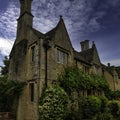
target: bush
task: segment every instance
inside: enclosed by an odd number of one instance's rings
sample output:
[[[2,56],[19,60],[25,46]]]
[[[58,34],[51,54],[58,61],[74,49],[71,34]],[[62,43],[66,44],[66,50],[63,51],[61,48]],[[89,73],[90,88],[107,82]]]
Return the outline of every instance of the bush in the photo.
[[[71,111],[66,117],[64,120],[81,120],[81,118],[80,113],[73,111]]]
[[[101,101],[101,110],[100,108],[101,113],[106,113],[107,109],[107,105],[108,101],[107,97],[103,96],[99,96],[99,98]]]
[[[113,99],[117,99],[115,100],[120,99],[120,91],[111,91],[111,98]]]
[[[112,115],[113,114],[107,113],[101,113],[103,114],[99,113],[101,114],[96,114],[95,118],[94,116],[92,120],[115,120]]]
[[[53,86],[55,87],[50,87],[46,89],[43,93],[41,98],[40,99],[39,108],[40,116],[40,120],[63,120],[67,114],[67,109],[68,97],[65,91],[61,88],[57,86]]]
[[[84,120],[85,119],[90,119],[98,113],[100,113],[101,107],[101,101],[98,97],[92,96],[87,96],[89,97],[85,97],[81,102],[81,107]]]
[[[108,106],[107,104],[108,110],[108,112],[112,114],[114,118],[116,118],[120,117],[120,104],[119,106],[120,102],[118,101],[112,100],[114,101],[109,101]]]
[[[19,83],[18,81],[9,80],[8,81],[7,76],[2,76],[4,77],[0,77],[0,112],[8,112],[12,110],[12,107],[15,99],[18,98],[18,97],[22,91],[24,86],[24,84],[23,83]]]

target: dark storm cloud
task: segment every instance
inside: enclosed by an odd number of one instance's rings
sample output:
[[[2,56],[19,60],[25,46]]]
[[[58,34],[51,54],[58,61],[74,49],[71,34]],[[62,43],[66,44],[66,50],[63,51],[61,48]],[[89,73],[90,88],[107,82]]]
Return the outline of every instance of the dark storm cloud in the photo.
[[[54,26],[55,26],[58,20],[58,16],[61,15],[62,15],[64,19],[69,32],[71,37],[71,40],[75,39],[75,35],[76,36],[78,32],[80,36],[83,36],[91,32],[98,31],[101,27],[99,23],[98,21],[97,23],[97,19],[101,18],[105,13],[105,12],[98,11],[96,14],[94,11],[94,7],[97,3],[97,0],[91,0],[93,1],[87,0],[72,0],[74,1],[66,0],[44,0],[40,2],[38,1],[40,0],[35,0],[33,4],[33,13],[36,17],[37,15],[36,21],[38,21],[42,22],[43,25],[44,23],[44,28],[40,25],[38,29],[44,32],[45,32],[44,29],[46,30],[47,28],[50,29]],[[49,19],[48,24],[46,22],[46,18]],[[95,13],[94,15],[92,14]]]
[[[32,9],[32,13],[34,16],[34,27],[40,31],[44,33],[50,30],[55,27],[59,20],[59,15],[62,15],[69,34],[74,48],[80,51],[80,47],[79,43],[80,41],[85,39],[89,39],[96,42],[100,56],[102,53],[102,60],[105,61],[105,52],[103,52],[103,48],[104,50],[108,56],[111,55],[115,56],[113,52],[115,52],[112,50],[107,52],[107,44],[109,43],[110,47],[114,48],[113,43],[112,45],[113,40],[118,40],[115,36],[116,31],[117,29],[120,33],[120,26],[119,22],[120,18],[120,0],[33,0]],[[15,39],[16,29],[17,24],[16,19],[18,18],[19,14],[19,0],[10,0],[8,7],[7,7],[5,12],[2,11],[0,14],[1,15],[0,24],[0,40],[1,42],[11,40],[7,43]],[[112,37],[107,37],[111,34],[113,34]],[[4,53],[4,50],[2,46],[2,53]],[[119,49],[116,51],[120,51],[119,47],[116,47]],[[4,33],[5,30],[6,34],[2,34]],[[119,33],[117,36],[120,37]],[[119,59],[115,60],[113,61],[119,61],[117,60]]]
[[[43,1],[38,0],[34,0],[33,5],[33,13],[35,16],[35,24],[39,22],[39,27],[38,25],[34,25],[37,26],[39,30],[45,32],[53,27],[57,24],[59,15],[62,15],[64,19],[72,40],[77,39],[77,33],[79,33],[79,37],[81,36],[85,36],[90,33],[93,32],[100,31],[98,30],[103,29],[107,26],[103,26],[106,25],[101,23],[102,19],[107,16],[110,7],[115,8],[119,6],[119,0],[91,0],[68,0],[41,0]],[[76,39],[75,37],[76,35]]]

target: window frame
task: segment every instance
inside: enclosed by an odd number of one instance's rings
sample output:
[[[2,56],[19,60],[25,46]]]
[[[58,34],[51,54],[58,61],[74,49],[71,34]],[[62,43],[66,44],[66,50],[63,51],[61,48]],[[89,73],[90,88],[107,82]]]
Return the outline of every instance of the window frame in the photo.
[[[68,64],[68,53],[62,50],[58,49],[57,50],[57,59],[56,57],[57,63],[64,64]]]
[[[34,83],[30,83],[29,86],[29,97],[31,102],[34,102],[34,98],[35,92],[34,94],[35,90],[34,91],[35,87]]]
[[[35,46],[32,46],[31,49],[31,61],[34,62],[35,60]]]

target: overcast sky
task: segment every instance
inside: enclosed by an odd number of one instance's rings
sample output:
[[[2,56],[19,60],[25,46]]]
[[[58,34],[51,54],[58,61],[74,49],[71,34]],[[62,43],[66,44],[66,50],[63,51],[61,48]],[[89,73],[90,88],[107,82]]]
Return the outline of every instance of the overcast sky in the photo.
[[[62,15],[69,34],[72,43],[75,50],[79,51],[81,50],[80,45],[80,41],[87,39],[91,41],[89,42],[95,41],[101,61],[102,63],[106,64],[110,61],[111,65],[120,66],[120,0],[33,0],[32,9],[32,13],[34,16],[34,28],[35,28],[41,32],[45,33],[55,27],[59,20],[59,15]],[[2,60],[5,55],[9,55],[10,51],[15,40],[16,33],[17,21],[16,21],[19,16],[20,7],[19,2],[19,0],[0,0],[0,65],[2,65]]]

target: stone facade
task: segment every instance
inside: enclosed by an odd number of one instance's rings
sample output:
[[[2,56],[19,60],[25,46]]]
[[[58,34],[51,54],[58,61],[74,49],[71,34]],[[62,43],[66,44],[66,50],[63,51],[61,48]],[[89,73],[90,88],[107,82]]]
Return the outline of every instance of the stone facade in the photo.
[[[93,41],[93,44],[91,48],[89,46],[89,40],[82,41],[81,43],[82,51],[80,52],[75,51],[72,45],[66,28],[62,16],[60,16],[60,19],[58,23],[55,28],[45,34],[42,33],[36,30],[32,27],[33,21],[33,16],[31,13],[31,8],[32,0],[19,0],[21,5],[20,12],[20,17],[18,18],[18,22],[16,39],[14,45],[10,54],[10,59],[9,78],[13,80],[17,80],[21,82],[25,82],[27,84],[26,85],[19,99],[19,102],[17,110],[17,120],[38,120],[39,117],[38,112],[38,101],[44,87],[54,83],[57,79],[58,74],[60,74],[64,67],[67,66],[75,66],[80,68],[85,72],[89,74],[94,73],[99,75],[103,75],[103,67],[104,69],[104,74],[109,81],[110,86],[112,90],[115,90],[115,85],[113,88],[114,82],[113,77],[106,69],[106,67],[101,64],[100,60],[95,43]],[[116,83],[116,89],[120,88]]]

